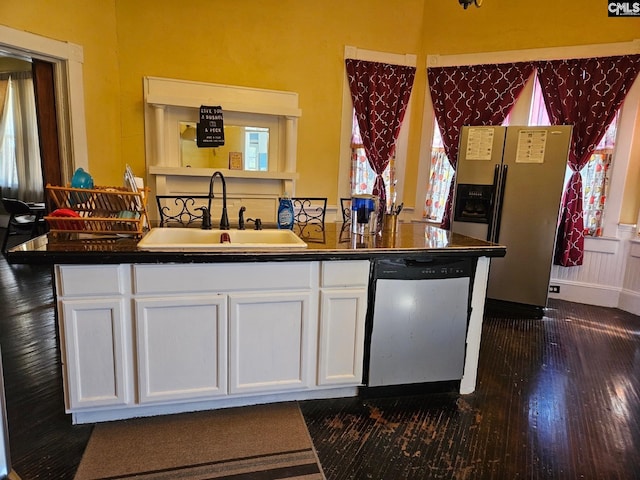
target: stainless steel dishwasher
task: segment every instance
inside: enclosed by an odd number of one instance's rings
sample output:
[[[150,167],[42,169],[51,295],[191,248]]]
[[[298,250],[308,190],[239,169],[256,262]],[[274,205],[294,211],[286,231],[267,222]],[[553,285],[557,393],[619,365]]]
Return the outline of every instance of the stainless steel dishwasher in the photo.
[[[365,376],[366,386],[371,387],[416,384],[460,380],[463,375],[467,329],[470,307],[469,303],[471,282],[475,268],[475,258],[428,258],[417,260],[393,259],[377,260],[373,270],[373,315],[368,320],[367,336],[368,366]]]

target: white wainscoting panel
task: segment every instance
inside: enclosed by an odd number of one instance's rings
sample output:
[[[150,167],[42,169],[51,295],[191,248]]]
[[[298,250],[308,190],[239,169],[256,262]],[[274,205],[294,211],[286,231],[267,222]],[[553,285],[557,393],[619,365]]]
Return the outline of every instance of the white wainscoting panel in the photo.
[[[620,298],[619,308],[640,316],[640,239],[638,240],[631,240],[625,273],[623,287]]]
[[[551,275],[551,285],[560,285],[560,293],[550,294],[550,298],[557,298],[581,303],[619,308],[637,314],[640,310],[640,242],[633,237],[630,230],[621,225],[618,232],[618,238],[590,238],[586,239],[583,265],[575,267],[564,267],[553,265]]]

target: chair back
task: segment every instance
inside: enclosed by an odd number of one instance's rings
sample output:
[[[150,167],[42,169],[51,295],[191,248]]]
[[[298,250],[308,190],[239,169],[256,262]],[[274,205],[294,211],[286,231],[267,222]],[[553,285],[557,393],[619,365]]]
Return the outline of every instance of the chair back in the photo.
[[[22,201],[17,199],[5,198],[3,196],[2,201],[3,206],[7,213],[14,215],[28,215],[32,213],[29,207],[26,203]]]
[[[340,199],[343,223],[349,223],[351,220],[351,198],[344,198],[344,197]]]
[[[31,238],[37,237],[40,224],[45,224],[41,214],[45,213],[34,213],[27,203],[20,200],[2,197],[2,204],[7,213],[9,213],[9,219],[5,235],[2,243],[1,252],[6,255],[9,236],[16,235],[22,233],[29,233]]]
[[[307,225],[312,224],[319,225],[324,228],[326,210],[327,198],[325,197],[292,197],[292,202],[294,210],[294,222],[300,225]]]
[[[172,195],[157,195],[156,200],[160,217],[160,227],[171,225],[184,227],[201,223],[203,219],[201,207],[206,206],[209,198],[207,195],[190,195],[186,196]]]

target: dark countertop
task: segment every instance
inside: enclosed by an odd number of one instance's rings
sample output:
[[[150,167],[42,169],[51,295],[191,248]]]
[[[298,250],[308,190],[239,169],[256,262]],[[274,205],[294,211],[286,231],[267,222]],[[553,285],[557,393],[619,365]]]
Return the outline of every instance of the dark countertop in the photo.
[[[399,223],[396,235],[359,236],[350,234],[348,223],[344,228],[342,223],[326,224],[323,231],[311,226],[303,231],[294,230],[309,246],[305,249],[254,250],[250,251],[232,250],[201,252],[142,251],[137,248],[138,238],[107,236],[82,235],[74,233],[41,236],[10,249],[7,255],[9,263],[80,264],[154,263],[209,263],[232,262],[282,261],[340,260],[399,257],[412,258],[459,256],[468,257],[503,257],[506,253],[506,247],[454,233],[423,223]]]

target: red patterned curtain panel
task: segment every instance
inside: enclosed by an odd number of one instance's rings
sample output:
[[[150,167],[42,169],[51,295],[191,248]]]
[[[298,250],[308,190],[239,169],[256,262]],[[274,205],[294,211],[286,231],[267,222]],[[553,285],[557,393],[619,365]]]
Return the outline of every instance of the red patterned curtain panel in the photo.
[[[408,103],[415,75],[415,67],[395,65],[351,59],[345,60],[351,95],[363,143],[370,166],[377,173],[372,194],[380,198],[380,210],[386,209],[386,190],[382,175],[395,151],[395,145]]]
[[[461,128],[466,125],[476,126],[499,125],[504,121],[533,70],[533,64],[526,62],[513,63],[428,68],[427,72],[430,91],[436,118],[439,125],[446,154],[453,168],[455,169],[458,155],[458,147]],[[450,225],[450,219],[454,182],[452,182],[442,222],[442,227],[448,229]]]
[[[563,266],[575,266],[582,265],[584,253],[584,237],[582,181],[580,171],[586,164],[609,126],[640,70],[640,55],[535,62],[551,125],[574,125],[568,163],[573,172],[564,193],[561,208],[554,263]]]

